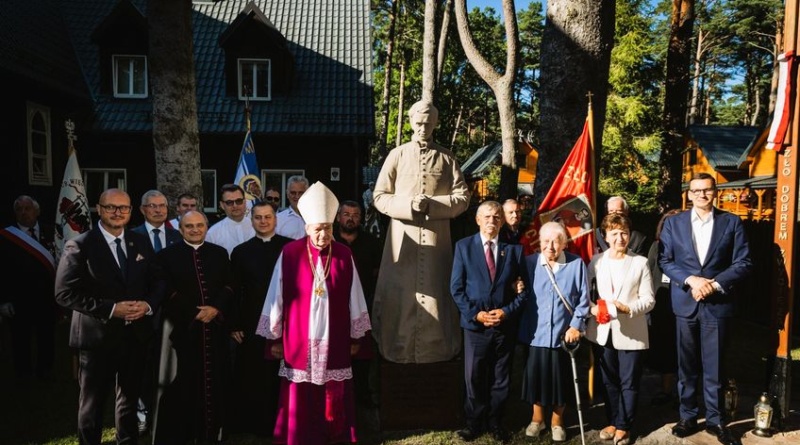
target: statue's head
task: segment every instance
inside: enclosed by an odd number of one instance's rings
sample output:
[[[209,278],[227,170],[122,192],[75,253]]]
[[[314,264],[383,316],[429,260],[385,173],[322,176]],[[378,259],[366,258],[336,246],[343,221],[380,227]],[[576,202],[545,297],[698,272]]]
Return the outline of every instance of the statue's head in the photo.
[[[412,105],[408,112],[410,124],[414,132],[412,136],[412,141],[429,141],[432,137],[433,131],[438,123],[438,111],[432,103],[425,101],[419,101]]]

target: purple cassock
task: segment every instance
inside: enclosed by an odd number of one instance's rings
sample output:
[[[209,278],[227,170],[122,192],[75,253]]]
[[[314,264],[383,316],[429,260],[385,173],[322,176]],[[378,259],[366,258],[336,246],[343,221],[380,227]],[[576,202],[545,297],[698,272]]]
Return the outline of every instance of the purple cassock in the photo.
[[[269,339],[282,339],[285,356],[281,363],[279,373],[282,378],[279,400],[279,409],[272,442],[293,445],[309,445],[342,442],[356,443],[354,394],[353,390],[350,346],[371,329],[366,302],[350,250],[342,244],[333,241],[328,248],[319,250],[312,246],[307,237],[285,245],[274,271],[256,333]]]

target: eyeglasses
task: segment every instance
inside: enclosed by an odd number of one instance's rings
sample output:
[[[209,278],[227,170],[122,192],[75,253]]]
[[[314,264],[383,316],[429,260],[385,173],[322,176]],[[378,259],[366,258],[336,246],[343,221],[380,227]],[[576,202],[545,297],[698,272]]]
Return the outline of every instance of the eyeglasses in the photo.
[[[245,204],[244,203],[244,198],[239,198],[237,199],[233,200],[229,200],[221,201],[228,206],[239,205]]]
[[[692,194],[697,195],[704,194],[710,194],[714,192],[715,192],[715,188],[708,188],[704,189],[693,189],[689,190]]]
[[[266,201],[271,202],[278,202],[280,201],[280,197],[277,197],[267,196],[263,199]]]
[[[122,214],[129,214],[132,208],[130,205],[120,205],[122,206],[114,205],[107,205],[99,204],[97,205],[107,212],[112,214],[118,211]]]
[[[162,203],[163,204],[159,204],[151,203],[142,206],[152,210],[159,209],[166,209],[167,207],[167,205]]]

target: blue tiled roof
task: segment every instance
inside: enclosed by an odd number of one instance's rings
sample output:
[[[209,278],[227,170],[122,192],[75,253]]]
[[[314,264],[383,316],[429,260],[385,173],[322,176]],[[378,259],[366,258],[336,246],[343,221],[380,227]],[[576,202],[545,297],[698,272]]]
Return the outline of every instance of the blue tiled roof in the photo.
[[[697,144],[707,158],[710,164],[715,170],[724,169],[738,169],[742,155],[750,150],[760,134],[759,128],[748,126],[709,126],[693,125],[688,127],[688,131],[691,137]]]
[[[501,154],[502,150],[502,141],[497,141],[497,142],[490,144],[479,149],[462,165],[462,173],[469,179],[483,177],[487,172],[488,168],[496,164],[498,158]]]
[[[244,131],[244,103],[236,98],[225,95],[224,51],[219,45],[219,38],[249,4],[254,4],[287,40],[287,46],[295,61],[293,86],[287,94],[274,95],[271,101],[251,101],[251,124],[253,133],[369,136],[374,134],[371,53],[371,38],[369,0],[287,0],[279,1],[257,0],[228,0],[211,4],[194,4],[193,27],[199,128],[202,133],[240,133]],[[151,131],[151,100],[119,100],[100,92],[100,80],[98,48],[89,36],[115,6],[117,2],[106,0],[62,0],[63,13],[72,33],[73,43],[80,58],[89,88],[96,104],[96,129],[103,131],[128,132]],[[146,10],[146,0],[132,0],[133,4],[144,14]]]

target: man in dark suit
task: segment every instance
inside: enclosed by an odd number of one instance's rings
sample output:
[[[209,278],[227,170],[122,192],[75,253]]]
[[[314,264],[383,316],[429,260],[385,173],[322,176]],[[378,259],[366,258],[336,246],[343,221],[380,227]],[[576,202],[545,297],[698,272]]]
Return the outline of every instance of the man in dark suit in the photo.
[[[21,195],[15,199],[13,207],[15,216],[15,224],[0,230],[0,256],[8,260],[0,270],[0,279],[7,287],[0,297],[0,317],[9,319],[13,360],[16,377],[23,380],[35,375],[42,379],[51,379],[54,359],[54,329],[57,317],[57,308],[53,299],[55,271],[55,262],[52,253],[54,228],[39,223],[40,206],[35,199],[26,195]],[[36,355],[35,366],[32,354],[32,346],[34,338]]]
[[[672,308],[676,318],[678,353],[678,389],[680,401],[680,420],[672,429],[672,435],[683,438],[697,431],[699,378],[701,378],[706,410],[706,431],[716,436],[723,445],[737,445],[740,441],[733,437],[725,424],[724,411],[721,406],[723,398],[723,355],[730,317],[734,316],[734,302],[738,285],[750,274],[752,267],[745,230],[739,217],[713,207],[716,191],[715,180],[710,174],[701,173],[694,176],[690,182],[689,197],[693,204],[693,208],[666,220],[660,236],[659,265],[671,281]]]
[[[509,371],[515,345],[518,314],[524,301],[525,293],[517,293],[516,279],[520,278],[527,283],[522,246],[510,244],[499,240],[498,234],[504,220],[501,205],[494,201],[487,201],[478,206],[476,220],[481,232],[456,242],[450,289],[460,313],[460,323],[464,333],[464,343],[466,398],[465,403],[466,427],[458,432],[459,436],[466,441],[472,441],[487,428],[496,439],[504,443],[509,440],[509,434],[501,427],[504,407],[509,391]]]
[[[164,283],[161,279],[155,260],[155,254],[147,238],[124,228],[130,219],[131,201],[127,193],[118,189],[109,189],[101,194],[97,206],[100,222],[93,229],[66,242],[56,276],[55,297],[58,304],[73,311],[69,344],[78,349],[80,393],[78,419],[78,438],[80,444],[100,445],[104,405],[112,386],[116,386],[115,422],[117,442],[121,444],[137,444],[138,436],[136,406],[139,395],[147,347],[153,332],[153,324],[149,317],[158,307],[164,295]]]
[[[231,255],[231,265],[234,273],[236,302],[231,319],[231,335],[237,343],[233,371],[233,396],[231,402],[231,426],[235,431],[254,433],[261,436],[271,436],[274,427],[277,410],[280,381],[278,374],[279,360],[265,360],[266,339],[255,334],[273,271],[283,246],[293,240],[275,233],[277,221],[275,209],[270,202],[262,201],[253,205],[250,212],[252,223],[256,236],[235,247]]]
[[[140,210],[146,220],[143,224],[132,229],[132,231],[147,236],[156,254],[163,248],[183,240],[179,231],[167,225],[168,209],[168,201],[165,195],[157,190],[150,190],[142,194]],[[150,345],[150,349],[145,369],[141,397],[137,405],[138,426],[140,433],[146,432],[152,422],[152,418],[156,388],[158,361],[160,350],[160,341],[152,341]],[[159,312],[153,318],[156,333],[155,340],[160,337],[162,321]]]

